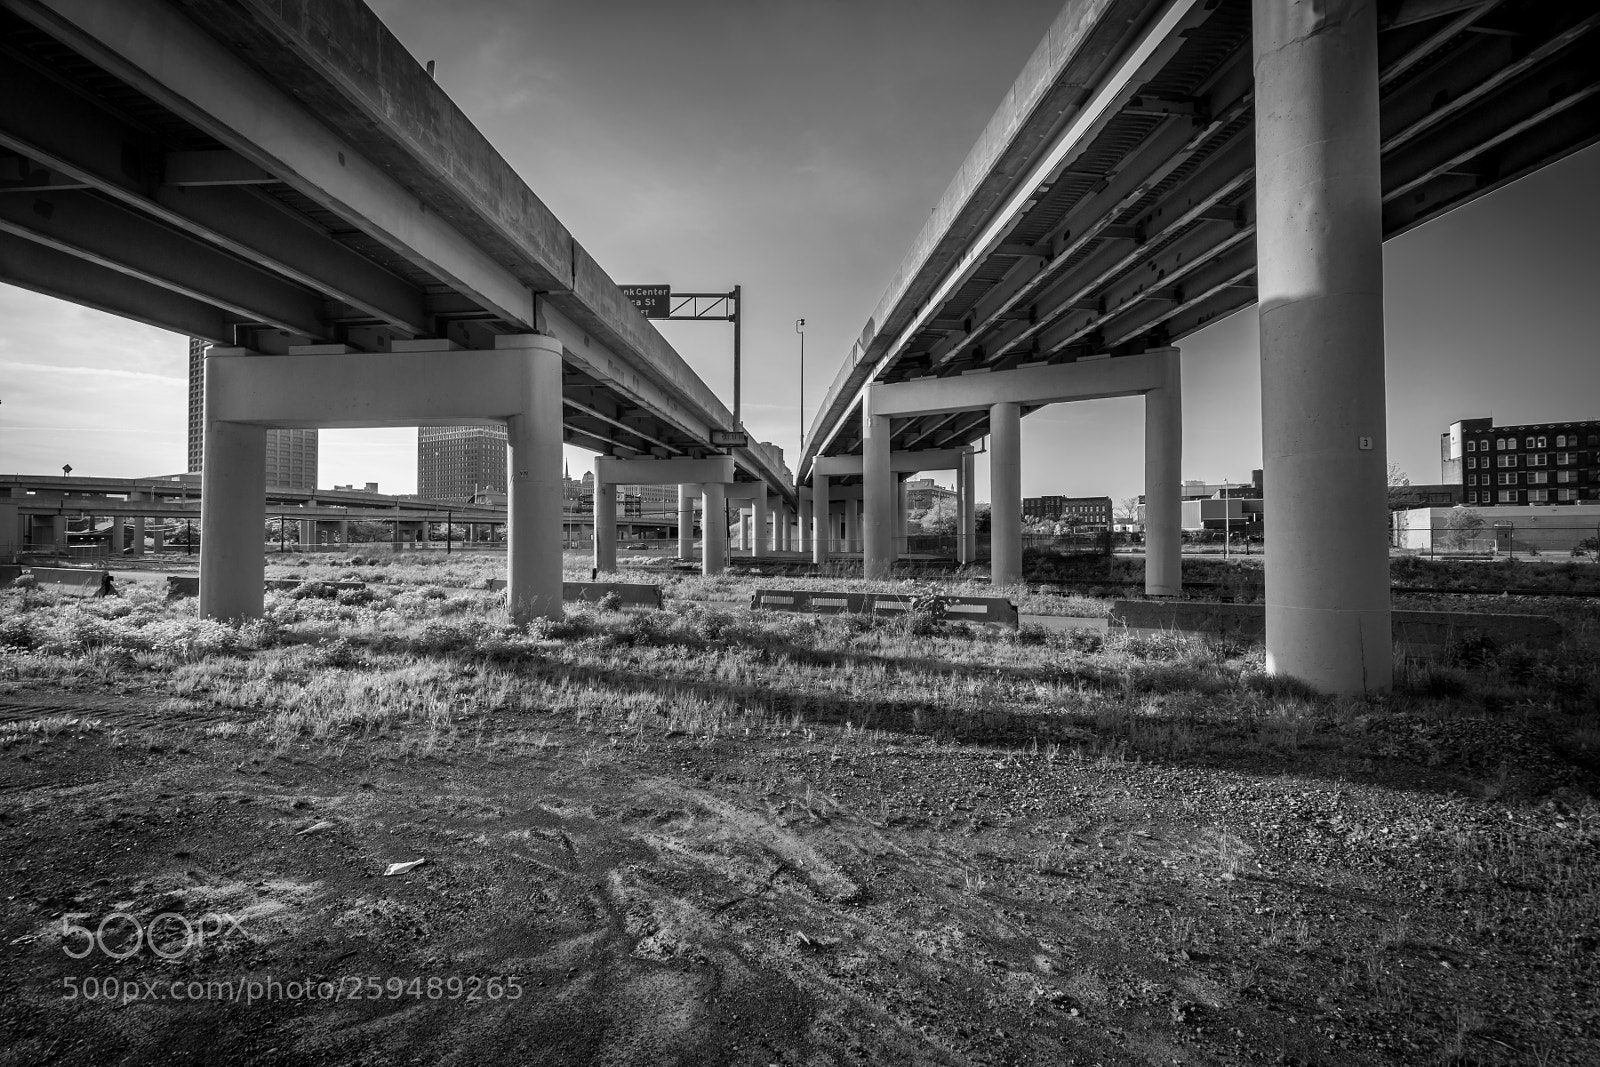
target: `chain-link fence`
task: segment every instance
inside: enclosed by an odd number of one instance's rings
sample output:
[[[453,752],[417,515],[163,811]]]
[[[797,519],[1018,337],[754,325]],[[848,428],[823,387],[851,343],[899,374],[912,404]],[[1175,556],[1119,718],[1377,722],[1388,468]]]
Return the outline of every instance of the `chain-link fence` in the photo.
[[[1496,558],[1595,559],[1600,551],[1600,514],[1594,522],[1581,523],[1546,521],[1542,518],[1496,519],[1478,513],[1430,519],[1426,525],[1419,523],[1398,525],[1394,533],[1394,546],[1430,558],[1492,559]]]

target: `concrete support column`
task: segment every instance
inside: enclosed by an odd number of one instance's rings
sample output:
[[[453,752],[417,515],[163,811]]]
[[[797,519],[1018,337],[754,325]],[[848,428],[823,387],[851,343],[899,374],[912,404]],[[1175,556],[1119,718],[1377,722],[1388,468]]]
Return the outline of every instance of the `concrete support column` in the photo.
[[[799,553],[811,555],[814,535],[814,495],[806,495],[802,493],[797,517],[796,540],[796,548]]]
[[[759,488],[753,500],[751,510],[752,556],[756,558],[766,557],[769,553],[771,542],[768,528],[769,516],[767,497],[764,491]]]
[[[125,546],[125,531],[123,518],[118,514],[112,517],[112,524],[110,530],[110,553],[114,556],[120,556]]]
[[[517,349],[525,358],[520,389],[522,412],[507,419],[507,608],[513,622],[523,626],[535,618],[559,619],[564,615],[562,601],[562,497],[563,493],[562,344],[553,337],[529,334],[497,337],[496,349]]]
[[[315,544],[315,520],[303,519],[299,523],[299,540],[302,548]]]
[[[886,579],[891,576],[895,559],[895,497],[897,487],[891,467],[891,418],[872,414],[872,391],[868,389],[863,404],[863,499],[864,517],[862,537],[863,577],[869,579]]]
[[[418,524],[418,541],[422,544],[427,544],[431,542],[431,537],[430,524],[429,520],[425,519]],[[312,525],[314,529],[315,524],[313,521]]]
[[[1021,490],[1020,405],[1008,402],[993,405],[990,412],[991,584],[996,587],[1017,585],[1022,581],[1021,537]]]
[[[338,522],[338,536],[340,544],[348,546],[350,542],[350,523],[348,519],[340,519]]]
[[[51,544],[64,552],[69,543],[67,517],[63,514],[51,515]]]
[[[1177,349],[1169,349],[1170,357],[1166,361],[1163,386],[1145,393],[1145,487],[1146,509],[1145,536],[1146,569],[1145,590],[1149,596],[1176,596],[1181,594],[1181,522],[1182,418],[1180,361]]]
[[[1252,29],[1256,94],[1257,230],[1265,482],[1271,504],[1266,510],[1266,668],[1333,694],[1363,694],[1388,689],[1393,672],[1386,520],[1385,358],[1383,328],[1376,0],[1254,0]]]
[[[152,546],[152,552],[158,552],[164,551],[164,543],[165,531],[164,526],[157,526],[151,530]],[[63,526],[62,537],[62,544],[66,545],[65,530]]]
[[[201,521],[203,533],[200,562],[199,610],[201,617],[228,620],[261,617],[264,602],[263,591],[264,572],[263,533],[266,516],[266,428],[254,425],[206,420],[204,427],[204,464],[202,476]],[[211,408],[214,377],[206,375],[206,406]]]
[[[702,575],[711,576],[723,573],[727,556],[727,542],[728,526],[726,510],[726,490],[724,484],[707,482],[703,485],[702,498]]]
[[[958,562],[964,565],[972,563],[976,559],[975,452],[963,452],[957,472],[957,545]]]
[[[597,468],[593,491],[593,509],[595,529],[593,541],[593,566],[601,573],[613,572],[616,568],[616,548],[617,530],[616,507],[616,486],[600,481]]]
[[[835,531],[831,519],[830,485],[828,475],[813,474],[812,505],[812,560],[815,565],[829,562]]]
[[[142,557],[145,553],[146,520],[144,516],[136,516],[133,520],[133,532],[132,555],[136,557]]]
[[[896,485],[896,543],[897,555],[904,554],[907,549],[907,539],[909,535],[909,493],[906,479],[899,479]]]
[[[695,501],[705,491],[700,483],[683,483],[679,485],[678,510],[678,555],[681,560],[693,559],[695,538],[694,531]]]
[[[842,522],[847,551],[859,553],[863,550],[861,524],[862,500],[852,497],[842,502]]]

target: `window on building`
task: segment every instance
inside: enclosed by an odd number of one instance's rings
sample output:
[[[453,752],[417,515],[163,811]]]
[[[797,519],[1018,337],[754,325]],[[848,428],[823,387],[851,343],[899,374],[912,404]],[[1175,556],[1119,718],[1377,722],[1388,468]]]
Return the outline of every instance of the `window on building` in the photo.
[[[1476,451],[1476,442],[1472,439],[1465,440],[1464,450],[1469,453]]]
[[[1477,483],[1477,474],[1469,474],[1467,477],[1467,484],[1474,487]]]
[[[1536,439],[1534,443],[1531,447],[1544,448],[1548,447],[1547,442],[1548,438],[1544,435],[1540,435]]]
[[[1530,489],[1528,492],[1528,501],[1530,504],[1535,503],[1542,503],[1548,500],[1549,490],[1541,489]]]
[[[1478,500],[1478,495],[1476,491],[1469,491],[1466,495],[1468,504],[1475,504]]]
[[[1497,465],[1503,468],[1514,468],[1518,466],[1518,456],[1514,454],[1510,454],[1497,457]]]
[[[1496,438],[1495,445],[1497,449],[1505,449],[1505,438],[1501,437],[1502,438]]]
[[[1567,452],[1559,452],[1555,454],[1556,462],[1559,465],[1570,465],[1576,462],[1576,457],[1575,453]]]
[[[1556,491],[1558,501],[1565,502],[1574,501],[1578,499],[1578,490],[1574,488],[1563,488]]]
[[[1475,469],[1477,464],[1476,461],[1476,457],[1469,456],[1466,460],[1466,469]]]
[[[1497,494],[1497,499],[1499,503],[1516,503],[1516,490],[1500,490]]]
[[[1568,444],[1568,439],[1566,435],[1556,435],[1555,440],[1555,447],[1560,448],[1566,447]]]
[[[1576,483],[1579,479],[1579,472],[1567,470],[1556,471],[1556,482],[1560,484]]]
[[[1527,465],[1531,467],[1538,466],[1544,466],[1548,464],[1548,453],[1532,453],[1527,458]]]
[[[1589,434],[1587,437],[1587,446],[1595,446],[1600,445],[1600,434]]]
[[[1537,472],[1530,472],[1527,476],[1527,481],[1529,485],[1546,484],[1548,481],[1548,472],[1539,471]]]

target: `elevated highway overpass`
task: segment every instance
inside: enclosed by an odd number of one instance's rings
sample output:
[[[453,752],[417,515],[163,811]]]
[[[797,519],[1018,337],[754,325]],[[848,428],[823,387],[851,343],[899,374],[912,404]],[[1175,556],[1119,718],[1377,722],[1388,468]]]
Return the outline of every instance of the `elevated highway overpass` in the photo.
[[[723,508],[727,488],[791,514],[799,500],[777,454],[763,447],[715,448],[712,433],[738,429],[731,414],[368,8],[355,0],[0,0],[0,280],[212,342],[206,370],[206,552],[202,561],[201,610],[217,617],[249,616],[261,611],[256,545],[263,513],[262,445],[266,428],[506,421],[511,452],[508,602],[517,618],[560,613],[560,444],[570,442],[628,462],[631,481],[647,482],[651,462],[709,462],[694,473],[709,508]]]
[[[1006,585],[1020,580],[1020,417],[1048,403],[1122,395],[1146,397],[1147,592],[1177,594],[1181,427],[1178,340],[1237,309],[1261,301],[1264,452],[1268,506],[1268,666],[1333,692],[1385,689],[1391,677],[1385,538],[1385,442],[1381,243],[1600,139],[1600,17],[1594,5],[1515,0],[1108,0],[1075,0],[1064,7],[941,199],[843,363],[808,432],[796,473],[809,492],[819,558],[855,514],[831,509],[838,490],[861,496],[865,571],[883,575],[895,559],[894,472],[914,470],[923,450],[962,472],[963,527],[970,527],[972,457],[947,458],[990,436],[993,580]]]

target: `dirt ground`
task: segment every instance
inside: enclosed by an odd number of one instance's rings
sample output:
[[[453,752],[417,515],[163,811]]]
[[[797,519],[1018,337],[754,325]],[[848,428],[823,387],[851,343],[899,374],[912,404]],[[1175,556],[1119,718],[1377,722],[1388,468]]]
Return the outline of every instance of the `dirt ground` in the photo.
[[[755,737],[616,736],[546,713],[476,708],[467,743],[426,755],[377,739],[278,746],[207,732],[226,713],[176,709],[156,692],[15,689],[0,695],[0,723],[46,722],[0,749],[1,1063],[1056,1064],[1600,1064],[1594,907],[1600,827],[1586,781],[1548,789],[1551,756],[1535,735],[1370,716],[1337,727],[1364,732],[1364,759],[1230,758],[1224,735],[1190,761],[1154,763],[1055,746],[980,746],[921,736],[805,724]],[[386,865],[420,859],[422,866],[386,878]]]

